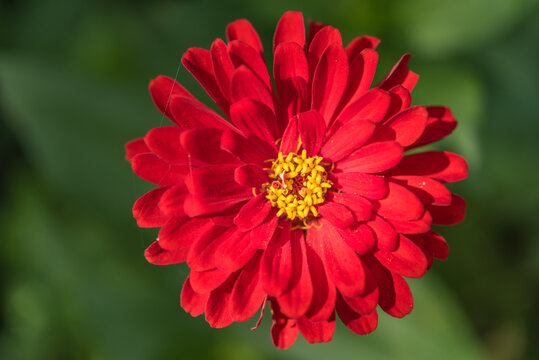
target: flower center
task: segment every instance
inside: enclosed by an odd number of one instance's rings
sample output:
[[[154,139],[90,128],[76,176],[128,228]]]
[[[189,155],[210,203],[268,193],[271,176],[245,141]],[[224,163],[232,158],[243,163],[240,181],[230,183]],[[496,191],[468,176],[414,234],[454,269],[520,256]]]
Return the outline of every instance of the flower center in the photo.
[[[311,217],[315,217],[320,216],[315,206],[324,203],[327,191],[332,187],[332,183],[327,179],[328,173],[326,169],[327,164],[322,163],[323,158],[318,156],[311,157],[307,157],[305,149],[300,155],[292,152],[285,156],[279,151],[278,158],[272,161],[272,165],[269,176],[272,181],[264,184],[263,187],[267,192],[266,198],[269,199],[273,207],[278,207],[277,217],[286,214],[288,219],[293,220],[297,218],[302,220]]]

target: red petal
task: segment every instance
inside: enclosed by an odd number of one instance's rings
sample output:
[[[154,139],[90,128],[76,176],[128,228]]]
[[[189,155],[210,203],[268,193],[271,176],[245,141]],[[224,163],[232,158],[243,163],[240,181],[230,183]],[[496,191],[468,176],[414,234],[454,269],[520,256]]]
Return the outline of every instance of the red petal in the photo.
[[[372,231],[368,226],[364,224],[355,225],[351,228],[347,229],[337,229],[337,230],[347,245],[351,247],[355,251],[360,254],[364,254],[374,248],[376,240]]]
[[[432,217],[428,211],[425,211],[422,217],[418,219],[414,220],[405,220],[391,219],[387,219],[391,224],[397,232],[405,234],[418,234],[423,233],[429,231],[432,224]]]
[[[173,186],[168,189],[162,196],[159,202],[159,207],[163,213],[169,216],[182,217],[186,215],[184,207],[184,202],[189,193],[185,184],[181,183]]]
[[[245,321],[252,317],[264,302],[266,295],[262,289],[259,279],[259,272],[261,252],[258,253],[245,267],[241,272],[233,288],[230,301],[230,311],[232,318],[236,321]]]
[[[268,181],[268,173],[263,170],[260,166],[250,164],[241,166],[235,169],[234,174],[234,178],[237,183],[244,186],[249,187],[253,187],[258,189],[262,184]]]
[[[307,152],[308,156],[314,156],[318,154],[321,146],[324,139],[326,126],[323,118],[317,110],[310,110],[310,111],[298,114],[298,125],[301,142],[303,147]]]
[[[225,43],[220,39],[216,39],[213,43],[210,50],[212,64],[218,86],[225,98],[230,102],[230,80],[233,72],[235,68],[230,57],[228,53],[228,49]]]
[[[217,226],[213,226],[201,236],[193,242],[188,255],[187,262],[188,266],[193,270],[198,271],[204,271],[212,269],[216,267],[215,257],[217,250],[221,244],[229,238],[232,229],[226,229],[225,227]]]
[[[275,139],[273,134],[277,134],[278,130],[276,118],[272,110],[262,103],[245,98],[233,104],[230,109],[230,116],[232,121],[242,132],[247,137],[254,135],[265,141],[273,147]]]
[[[219,212],[228,209],[235,205],[249,200],[252,196],[252,192],[248,189],[246,189],[245,193],[230,195],[231,196],[213,197],[203,197],[189,194],[185,199],[184,206],[186,214],[191,217],[206,215]]]
[[[358,195],[351,194],[347,193],[335,193],[333,196],[332,201],[343,205],[350,209],[354,215],[356,221],[360,221],[369,220],[372,215],[372,203],[368,200]]]
[[[273,315],[273,320],[271,330],[271,335],[274,346],[280,349],[285,349],[291,346],[295,341],[297,337],[298,333],[298,329],[296,325],[296,321],[285,316],[281,313],[278,304],[274,300],[270,303]]]
[[[228,41],[239,40],[244,42],[248,44],[257,50],[262,57],[263,55],[263,49],[262,44],[258,35],[256,31],[248,20],[244,19],[240,19],[233,22],[228,25],[226,29],[226,33]]]
[[[305,43],[305,29],[303,17],[302,13],[298,12],[288,11],[282,16],[277,25],[276,28],[273,41],[273,48],[275,52],[275,50],[279,44],[287,42],[296,42],[299,46],[304,47]]]
[[[457,154],[443,151],[428,151],[404,156],[399,164],[387,172],[387,175],[409,175],[426,176],[444,182],[455,182],[466,178],[468,174],[468,167],[465,159]]]
[[[425,108],[421,106],[415,106],[399,113],[378,128],[373,137],[373,141],[383,141],[392,140],[397,142],[404,147],[411,145],[420,137],[424,130],[428,119],[428,114]]]
[[[290,119],[286,128],[283,135],[279,151],[285,154],[297,151],[299,135],[297,116],[290,118]]]
[[[305,48],[308,49],[313,40],[314,36],[322,29],[327,25],[321,22],[316,22],[311,19],[309,19],[308,24],[308,36],[306,44],[305,43]]]
[[[170,98],[176,95],[194,99],[194,98],[186,89],[173,79],[169,77],[161,75],[151,81],[149,87],[150,94],[154,103],[159,110],[170,119],[174,121],[171,113],[170,112]]]
[[[210,293],[204,294],[199,294],[194,291],[191,286],[189,277],[188,276],[182,288],[181,295],[181,305],[184,310],[190,314],[195,317],[203,313],[206,306],[206,303]]]
[[[372,83],[376,69],[378,58],[377,52],[372,49],[365,49],[356,57],[350,62],[350,68],[346,90],[343,95],[343,99],[341,106],[354,102],[363,96],[369,89]]]
[[[388,90],[397,85],[401,85],[409,91],[412,91],[416,84],[419,76],[408,69],[407,65],[409,60],[412,56],[409,54],[404,54],[398,62],[388,74],[382,79],[378,85],[381,89]]]
[[[385,220],[379,216],[375,216],[372,221],[367,222],[367,225],[372,229],[377,241],[377,246],[380,250],[389,251],[393,251],[397,248],[398,242],[398,235],[394,228]]]
[[[356,149],[365,143],[370,137],[374,131],[375,126],[372,122],[359,119],[346,122],[341,126],[331,135],[327,138],[320,152],[323,157],[331,159],[334,163],[348,156]],[[338,126],[336,122],[333,126]]]
[[[263,288],[270,296],[279,296],[287,290],[292,276],[293,269],[290,239],[291,234],[290,227],[290,222],[285,222],[282,229],[277,229],[264,252],[262,259],[260,270],[260,274]]]
[[[340,235],[330,223],[322,218],[319,223],[323,226],[320,229],[312,228],[307,232],[313,236],[313,246],[319,246],[322,251],[323,261],[329,277],[338,289],[344,294],[351,297],[361,295],[365,289],[365,272],[363,264],[356,252],[346,244]]]
[[[162,227],[169,217],[163,213],[159,207],[159,202],[163,195],[169,188],[167,187],[159,187],[145,194],[136,201],[133,207],[133,215],[137,221],[138,227]]]
[[[235,217],[234,222],[238,228],[240,230],[245,232],[251,230],[261,224],[266,218],[270,211],[272,206],[268,199],[266,199],[266,193],[261,193],[253,198],[243,206],[237,216]]]
[[[364,120],[368,120],[374,123],[377,123],[382,121],[386,115],[390,106],[391,100],[390,93],[377,88],[373,88],[367,92],[357,100],[348,104],[343,110],[336,120],[342,123],[346,123],[355,119]]]
[[[396,114],[406,109],[410,106],[411,102],[411,96],[409,91],[401,85],[397,85],[389,90],[390,102],[389,108],[385,116],[385,120],[389,119]]]
[[[337,300],[337,305],[336,307],[337,313],[345,325],[347,327],[355,333],[361,335],[365,335],[375,330],[377,326],[378,322],[378,316],[376,311],[372,311],[369,315],[361,315],[356,312],[339,296]]]
[[[204,197],[222,197],[237,194],[245,194],[249,192],[252,194],[251,190],[240,185],[235,181],[234,177],[235,165],[209,165],[195,168],[192,169],[186,184],[191,194]]]
[[[279,218],[270,214],[269,218],[259,226],[251,231],[250,234],[251,242],[254,247],[261,249],[265,249],[273,235],[277,226]]]
[[[334,312],[336,297],[336,290],[334,285],[328,278],[325,267],[322,260],[322,250],[317,244],[316,236],[313,237],[311,230],[307,230],[306,249],[306,253],[311,277],[313,284],[313,292],[312,301],[309,309],[306,314],[306,315],[312,322],[327,321]]]
[[[144,255],[148,262],[155,265],[166,265],[180,263],[186,261],[187,257],[188,249],[183,249],[176,251],[171,251],[163,249],[159,246],[159,241],[154,241],[145,251]]]
[[[320,59],[322,55],[331,44],[336,43],[342,46],[342,40],[341,35],[339,31],[333,27],[329,26],[324,26],[316,32],[309,44],[307,55],[308,62],[309,68],[309,79],[312,79]],[[311,34],[308,35],[311,37]]]
[[[375,37],[367,36],[361,36],[354,39],[347,45],[346,50],[348,58],[352,60],[357,56],[361,54],[364,49],[375,49],[381,41]]]
[[[185,67],[197,80],[210,96],[226,115],[228,115],[229,103],[221,92],[216,80],[211,57],[210,51],[205,49],[193,47],[187,50],[182,57],[182,63]]]
[[[188,156],[184,149],[181,147],[180,136],[182,129],[177,126],[167,126],[155,128],[150,130],[145,137],[146,144],[153,153],[162,159],[172,164],[180,165],[184,165],[188,164]]]
[[[203,294],[209,293],[209,292],[214,290],[226,281],[231,274],[217,269],[211,269],[206,271],[196,271],[192,270],[189,275],[190,283],[192,288],[196,293]]]
[[[332,175],[332,179],[335,179],[337,184],[337,188],[345,192],[364,197],[370,200],[380,199],[388,195],[388,186],[383,176],[381,176],[359,173],[350,172],[348,173],[340,173]]]
[[[404,187],[389,181],[388,186],[389,192],[386,197],[378,201],[379,207],[376,212],[383,217],[400,220],[412,220],[419,219],[423,214],[425,210],[421,201],[411,192]]]
[[[449,205],[451,201],[451,192],[441,183],[428,177],[416,176],[393,176],[391,180],[404,186],[418,197],[424,204],[443,205]]]
[[[250,45],[242,41],[237,40],[229,42],[228,48],[232,61],[236,67],[245,66],[250,69],[253,73],[257,75],[260,80],[270,89],[272,88],[270,77],[264,59],[257,50]]]
[[[427,205],[426,208],[432,216],[432,223],[439,225],[453,225],[459,223],[464,219],[465,215],[466,205],[466,201],[460,196],[455,194],[451,194],[451,204],[447,206],[441,206]]]
[[[355,151],[347,158],[338,162],[336,165],[337,168],[346,172],[352,172],[375,173],[386,170],[398,164],[403,154],[403,149],[399,144],[393,141],[385,141],[383,142],[375,142],[360,148]]]
[[[307,82],[302,78],[298,76],[286,79],[280,82],[277,86],[278,93],[281,100],[280,103],[279,116],[282,129],[288,124],[289,119],[293,118],[298,114],[307,110],[310,98],[310,93]]]
[[[147,146],[145,142],[144,138],[140,138],[129,141],[125,145],[125,149],[126,153],[125,158],[129,161],[131,161],[133,157],[134,157],[139,154],[144,153],[149,153],[151,152]]]
[[[390,271],[406,277],[412,277],[416,278],[424,275],[427,269],[427,260],[422,250],[412,241],[407,237],[401,234],[400,234],[398,247],[394,252],[379,251],[375,253],[375,255],[379,262]]]
[[[297,114],[306,105],[309,95],[305,92],[309,78],[309,73],[307,61],[303,48],[295,43],[288,42],[280,44],[275,50],[273,71],[274,75],[276,88],[280,98],[283,108],[287,109],[286,118],[287,119]]]
[[[233,320],[229,310],[231,293],[237,277],[237,274],[232,274],[227,281],[218,288],[210,293],[205,310],[205,318],[211,327],[216,328],[222,328],[231,324]]]
[[[312,98],[311,107],[319,111],[323,117],[327,125],[329,125],[346,87],[349,70],[348,61],[344,48],[338,42],[330,45],[322,55],[315,71],[312,83]]]
[[[232,77],[231,88],[231,95],[233,102],[237,102],[245,98],[247,98],[264,104],[274,112],[274,108],[272,95],[267,85],[248,68],[243,65],[235,70]]]
[[[173,165],[163,160],[151,153],[143,153],[135,156],[132,160],[131,164],[134,172],[140,177],[145,180],[161,186],[171,185],[179,182],[183,182],[183,180],[188,171],[188,166],[179,166]]]
[[[252,258],[256,251],[256,249],[251,242],[250,234],[235,230],[232,234],[227,236],[225,240],[221,243],[215,252],[215,265],[220,269],[226,272],[233,272],[243,267]]]
[[[353,297],[346,297],[341,295],[343,299],[352,310],[359,314],[364,315],[368,315],[375,311],[376,306],[378,305],[379,293],[378,285],[377,285],[375,277],[367,269],[366,276],[366,288],[365,292],[361,296]]]
[[[457,123],[449,108],[440,106],[433,107],[427,107],[428,115],[429,116],[425,130],[421,137],[409,148],[413,148],[423,146],[432,143],[441,139],[453,132],[457,125]]]
[[[328,321],[314,322],[310,321],[307,317],[301,317],[296,319],[297,323],[297,327],[306,340],[310,343],[316,343],[327,342],[331,341],[335,328],[335,315],[333,315]]]
[[[173,120],[181,129],[202,128],[207,128],[207,127],[225,130],[230,129],[237,131],[230,123],[212,110],[197,100],[180,96],[173,96],[170,101],[170,111],[174,117]]]
[[[293,268],[289,288],[285,293],[277,298],[282,312],[286,315],[292,318],[297,318],[305,314],[311,303],[313,292],[313,284],[311,280],[307,259],[304,239],[303,234],[300,230],[292,231],[291,242],[291,259]]]
[[[326,202],[318,207],[318,210],[322,216],[324,218],[330,222],[335,226],[342,229],[349,227],[354,221],[354,217],[351,211],[345,206],[335,202]]]
[[[412,294],[407,283],[404,278],[388,270],[384,267],[373,257],[365,257],[365,260],[376,279],[379,289],[379,305],[385,312],[391,316],[401,318],[405,316],[411,312],[413,308],[413,301]]]
[[[259,139],[252,137],[247,139],[241,135],[231,131],[224,131],[221,137],[220,148],[234,155],[242,161],[246,163],[250,163],[266,165],[265,161],[276,157],[277,153],[270,145]]]
[[[194,158],[209,164],[233,164],[238,163],[237,158],[228,152],[221,149],[221,137],[223,133],[221,130],[210,128],[206,128],[202,129],[195,129],[182,132],[180,139],[182,147]]]
[[[425,243],[426,248],[432,253],[435,258],[442,260],[446,260],[449,255],[449,248],[447,243],[444,238],[440,235],[432,231],[426,233],[421,235]]]
[[[214,225],[205,219],[175,218],[171,218],[161,229],[159,233],[159,243],[162,248],[169,250],[181,250],[189,247],[209,230]]]

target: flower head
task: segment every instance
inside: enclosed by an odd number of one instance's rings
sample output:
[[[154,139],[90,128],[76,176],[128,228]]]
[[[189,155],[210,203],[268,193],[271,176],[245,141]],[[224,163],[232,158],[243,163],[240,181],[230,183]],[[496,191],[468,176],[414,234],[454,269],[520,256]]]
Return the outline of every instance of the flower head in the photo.
[[[410,56],[406,54],[376,86],[371,86],[378,58],[375,49],[380,40],[367,36],[358,37],[344,48],[338,29],[311,22],[307,41],[302,13],[286,12],[277,24],[273,45],[273,83],[266,66],[261,41],[248,20],[238,20],[227,27],[228,44],[218,38],[209,49],[190,48],[181,60],[220,108],[224,117],[202,104],[176,81],[160,75],[150,83],[150,93],[158,109],[175,124],[150,130],[144,138],[132,140],[125,146],[135,174],[159,186],[137,200],[132,211],[140,227],[160,227],[158,238],[144,253],[149,262],[156,264],[187,263],[191,271],[182,288],[181,303],[184,309],[195,317],[203,313],[211,327],[221,327],[250,318],[269,301],[273,319],[271,334],[275,347],[290,347],[300,331],[309,342],[328,342],[332,337],[337,315],[354,333],[365,334],[376,329],[378,307],[393,317],[403,317],[413,309],[412,295],[404,277],[422,277],[435,259],[447,259],[449,249],[443,237],[431,230],[431,224],[448,225],[462,221],[466,202],[443,185],[467,177],[467,165],[462,157],[445,151],[407,152],[440,139],[451,133],[457,124],[447,107],[410,106],[410,93],[419,77],[406,67]]]

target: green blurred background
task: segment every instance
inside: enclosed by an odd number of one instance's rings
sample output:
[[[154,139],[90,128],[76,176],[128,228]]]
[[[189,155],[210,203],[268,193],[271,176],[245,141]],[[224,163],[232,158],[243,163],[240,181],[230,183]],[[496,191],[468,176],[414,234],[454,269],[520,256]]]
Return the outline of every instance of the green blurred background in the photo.
[[[0,359],[331,359],[539,359],[539,221],[539,32],[539,2],[535,0],[285,1],[213,1],[1,0],[0,5],[0,151],[1,173],[0,202]],[[248,330],[257,319],[212,331],[202,318],[192,318],[179,307],[179,292],[187,272],[184,264],[160,268],[146,263],[142,251],[155,239],[157,230],[139,230],[131,216],[131,206],[150,186],[133,174],[124,158],[123,143],[167,122],[153,105],[147,91],[148,81],[159,74],[175,77],[183,51],[192,46],[208,48],[215,37],[223,37],[226,24],[242,16],[251,20],[269,50],[275,23],[285,10],[303,10],[304,16],[339,27],[346,42],[363,33],[381,37],[379,79],[405,51],[414,54],[410,67],[422,76],[413,94],[414,104],[450,106],[460,123],[454,134],[437,146],[466,155],[470,166],[470,179],[451,187],[469,201],[468,214],[462,225],[441,229],[451,246],[450,260],[437,263],[424,278],[410,281],[417,303],[411,315],[401,320],[382,316],[376,333],[361,338],[339,325],[331,344],[309,345],[301,338],[289,351],[274,350],[269,335],[269,315],[257,331]],[[206,103],[210,100],[182,67],[178,73],[178,80]]]

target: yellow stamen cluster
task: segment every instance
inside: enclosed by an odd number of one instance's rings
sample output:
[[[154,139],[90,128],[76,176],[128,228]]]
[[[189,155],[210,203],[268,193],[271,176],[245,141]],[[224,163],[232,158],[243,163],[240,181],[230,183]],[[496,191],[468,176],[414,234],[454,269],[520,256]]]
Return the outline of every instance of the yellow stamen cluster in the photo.
[[[318,156],[308,157],[304,149],[300,155],[294,153],[290,153],[285,157],[281,151],[278,156],[272,163],[272,167],[270,171],[270,179],[274,180],[270,183],[263,184],[267,193],[266,198],[270,200],[272,206],[280,208],[276,216],[286,215],[288,219],[293,220],[297,218],[303,220],[311,215],[316,218],[319,214],[315,206],[324,202],[326,193],[332,184],[327,178],[328,173],[322,162],[323,158]]]

